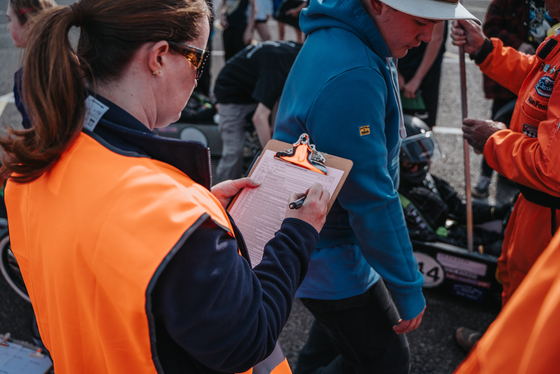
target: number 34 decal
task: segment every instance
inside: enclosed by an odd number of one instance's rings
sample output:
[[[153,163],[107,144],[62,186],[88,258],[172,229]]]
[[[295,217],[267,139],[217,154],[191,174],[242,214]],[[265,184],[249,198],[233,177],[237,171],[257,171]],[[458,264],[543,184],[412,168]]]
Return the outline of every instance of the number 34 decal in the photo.
[[[444,271],[440,264],[433,258],[423,253],[418,252],[414,252],[418,264],[419,270],[424,276],[424,287],[429,288],[436,287],[443,283],[444,279]]]

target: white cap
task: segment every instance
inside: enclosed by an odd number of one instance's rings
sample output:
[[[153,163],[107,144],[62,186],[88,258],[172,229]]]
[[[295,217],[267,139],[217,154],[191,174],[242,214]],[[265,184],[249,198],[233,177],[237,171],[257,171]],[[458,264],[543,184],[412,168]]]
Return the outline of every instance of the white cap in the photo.
[[[380,0],[380,1],[397,10],[407,14],[423,18],[437,20],[472,20],[481,25],[481,21],[474,16],[457,0]]]

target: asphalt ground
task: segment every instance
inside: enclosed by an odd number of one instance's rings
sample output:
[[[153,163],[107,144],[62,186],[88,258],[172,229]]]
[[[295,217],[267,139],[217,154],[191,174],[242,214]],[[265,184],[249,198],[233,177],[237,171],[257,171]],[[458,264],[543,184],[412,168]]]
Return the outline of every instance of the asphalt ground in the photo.
[[[482,331],[486,329],[500,311],[495,305],[481,304],[449,294],[438,289],[425,289],[427,308],[421,325],[416,331],[406,334],[409,340],[412,359],[411,373],[447,374],[452,372],[466,355],[454,344],[453,331],[459,326],[465,326]],[[460,135],[461,119],[461,93],[458,51],[448,40],[446,56],[443,65],[437,126],[433,129],[443,157],[433,163],[431,172],[449,181],[461,197],[465,198],[464,143]],[[11,98],[13,75],[20,63],[22,52],[13,47],[9,34],[6,30],[7,21],[5,16],[8,0],[0,0],[0,128],[8,126],[19,126],[21,118]],[[29,329],[32,312],[30,304],[22,300],[0,276],[0,335],[9,331],[14,339],[33,342]],[[297,353],[306,340],[312,317],[297,299],[289,320],[281,336],[281,344],[291,365],[295,365]],[[466,66],[468,116],[478,118],[489,118],[491,102],[485,99],[482,90],[482,79],[477,67],[467,59]],[[487,202],[498,203],[508,201],[515,194],[515,188],[501,181],[494,175]],[[213,36],[212,80],[216,77],[224,63],[220,31],[217,27]],[[462,3],[482,20],[490,0],[469,0]],[[480,170],[481,156],[469,151],[471,184],[476,185]],[[269,24],[273,37],[277,35],[276,22],[271,20]],[[295,39],[295,33],[287,26],[287,39]],[[67,5],[72,1],[64,0],[58,4]]]

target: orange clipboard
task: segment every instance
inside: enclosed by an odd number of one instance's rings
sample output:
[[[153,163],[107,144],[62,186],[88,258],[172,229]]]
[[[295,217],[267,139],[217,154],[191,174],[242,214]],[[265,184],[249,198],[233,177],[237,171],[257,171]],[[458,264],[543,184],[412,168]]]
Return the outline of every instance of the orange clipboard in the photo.
[[[328,210],[330,210],[336,198],[348,176],[353,164],[351,160],[328,154],[318,151],[325,159],[324,166],[332,168],[342,171],[342,176],[335,190],[331,192],[331,196],[328,205]],[[266,145],[262,151],[253,162],[247,175],[248,177],[252,177],[254,172],[261,161],[266,152],[267,151],[280,152],[287,151],[293,148],[297,143],[292,144],[273,139],[266,144]],[[228,207],[228,212],[237,200],[239,195],[233,199]],[[287,162],[278,160],[278,162]]]
[[[266,244],[280,228],[288,208],[289,195],[293,192],[302,193],[314,183],[318,182],[329,191],[331,196],[327,206],[330,210],[354,163],[350,160],[318,152],[313,145],[306,143],[302,144],[308,152],[302,158],[302,149],[295,146],[303,147],[299,142],[292,144],[273,140],[269,141],[250,169],[248,176],[261,182],[260,186],[254,189],[245,189],[237,195],[227,209],[235,222],[244,239],[251,262],[253,267],[261,262]],[[301,166],[299,162],[306,159],[312,164],[321,163],[325,168],[327,173],[318,172],[308,165]],[[283,156],[296,156],[290,162],[276,157],[279,152]],[[301,134],[306,136],[309,140],[308,134]]]

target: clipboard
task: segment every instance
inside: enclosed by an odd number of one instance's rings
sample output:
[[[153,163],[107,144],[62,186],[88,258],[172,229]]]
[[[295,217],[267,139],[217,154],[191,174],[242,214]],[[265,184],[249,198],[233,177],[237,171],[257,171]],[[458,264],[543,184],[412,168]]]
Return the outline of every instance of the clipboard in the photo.
[[[234,198],[227,209],[244,237],[253,267],[260,263],[265,244],[273,237],[280,227],[285,215],[290,192],[303,193],[314,183],[319,182],[332,194],[327,206],[329,211],[348,176],[353,164],[351,160],[338,157],[315,150],[324,158],[324,165],[328,171],[326,175],[274,157],[277,152],[285,152],[294,148],[298,143],[292,144],[274,140],[269,141],[261,153],[253,163],[248,176],[260,181],[262,185],[257,188],[244,190]]]
[[[343,174],[335,190],[331,195],[328,205],[328,210],[329,212],[336,198],[348,176],[353,164],[351,160],[327,154],[319,151],[325,159],[324,165],[330,168],[341,170]],[[292,144],[273,139],[267,143],[265,147],[252,163],[247,174],[248,177],[252,177],[257,165],[260,163],[267,150],[275,152],[290,150],[295,145]],[[239,193],[231,202],[226,210],[230,211],[235,204],[239,196]]]

